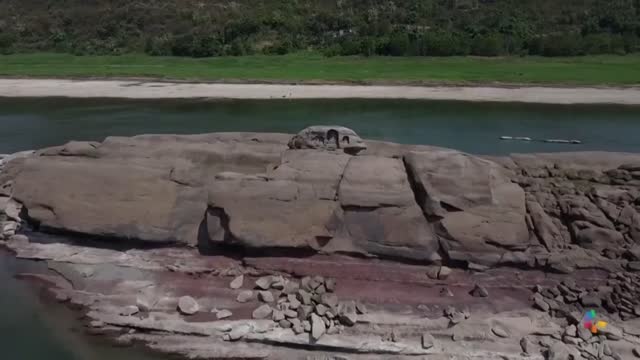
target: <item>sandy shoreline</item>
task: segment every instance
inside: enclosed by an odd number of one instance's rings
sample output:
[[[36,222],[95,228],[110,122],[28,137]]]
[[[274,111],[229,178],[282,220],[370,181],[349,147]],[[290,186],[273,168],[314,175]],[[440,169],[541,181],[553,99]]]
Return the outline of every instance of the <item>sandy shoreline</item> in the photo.
[[[525,87],[501,87],[483,86],[479,87],[449,86],[390,86],[368,85],[309,85],[196,83],[124,80],[76,80],[54,79],[0,79],[0,97],[55,97],[155,99],[206,98],[229,99],[335,99],[350,98],[373,99],[408,99],[538,103],[553,104],[611,104],[640,105],[640,87],[620,88],[585,87],[570,88],[537,86]]]

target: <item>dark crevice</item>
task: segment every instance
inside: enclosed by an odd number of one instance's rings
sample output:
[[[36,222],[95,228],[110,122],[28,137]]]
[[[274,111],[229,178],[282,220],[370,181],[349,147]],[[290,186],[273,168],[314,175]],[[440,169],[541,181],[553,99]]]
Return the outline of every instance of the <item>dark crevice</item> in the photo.
[[[441,216],[430,214],[425,211],[426,207],[426,200],[428,196],[427,192],[423,185],[414,180],[416,175],[411,167],[407,162],[404,156],[402,160],[405,170],[405,174],[411,189],[414,195],[415,202],[421,210],[425,219],[430,227],[432,228],[434,234],[437,238],[438,247],[437,252],[441,259],[441,263],[444,265],[454,267],[455,264],[452,262],[442,244],[441,236],[438,233],[438,228],[442,228],[440,222],[443,218]]]
[[[28,236],[30,242],[43,244],[58,243],[101,249],[107,249],[117,251],[126,251],[135,249],[144,250],[167,248],[188,248],[189,246],[175,241],[155,243],[134,238],[124,238],[117,236],[105,234],[101,235],[90,234],[45,226],[41,226],[37,228],[30,226],[19,233]]]

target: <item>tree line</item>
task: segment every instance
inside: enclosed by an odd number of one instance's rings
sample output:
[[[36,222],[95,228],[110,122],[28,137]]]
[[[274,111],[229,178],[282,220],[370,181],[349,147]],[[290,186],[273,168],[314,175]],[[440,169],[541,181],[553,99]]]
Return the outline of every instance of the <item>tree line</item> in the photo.
[[[66,52],[81,55],[112,55],[144,52],[151,55],[200,57],[259,54],[282,54],[308,50],[321,52],[328,56],[342,55],[431,56],[471,55],[486,56],[518,55],[569,56],[596,54],[624,54],[640,51],[640,0],[316,0],[1,0],[0,5],[0,53],[40,51]]]

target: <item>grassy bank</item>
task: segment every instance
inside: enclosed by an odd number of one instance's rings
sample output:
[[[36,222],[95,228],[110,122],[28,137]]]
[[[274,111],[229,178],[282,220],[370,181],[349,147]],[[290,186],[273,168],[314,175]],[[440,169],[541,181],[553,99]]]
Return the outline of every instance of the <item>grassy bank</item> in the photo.
[[[30,77],[143,77],[182,80],[222,81],[316,81],[372,83],[477,83],[584,85],[640,85],[640,55],[563,58],[518,57],[500,58],[481,58],[459,57],[433,58],[405,57],[400,58],[386,57],[335,57],[329,58],[318,55],[300,54],[281,56],[255,56],[208,58],[201,59],[170,57],[153,57],[142,55],[108,56],[78,56],[40,53],[36,54],[21,54],[0,56],[0,76]]]

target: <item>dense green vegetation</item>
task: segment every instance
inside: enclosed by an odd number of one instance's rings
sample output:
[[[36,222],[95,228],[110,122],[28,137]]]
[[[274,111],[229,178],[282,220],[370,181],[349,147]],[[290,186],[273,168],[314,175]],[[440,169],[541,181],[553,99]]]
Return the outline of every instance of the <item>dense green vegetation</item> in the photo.
[[[492,82],[509,83],[540,83],[588,85],[601,84],[615,84],[620,85],[640,83],[640,55],[616,56],[612,55],[564,58],[525,57],[487,58],[463,57],[335,57],[327,58],[320,54],[297,53],[292,55],[276,56],[257,55],[238,57],[221,57],[197,59],[181,57],[155,57],[144,55],[98,56],[78,56],[59,54],[20,54],[0,56],[0,76],[81,77],[140,77],[193,80],[262,81],[305,81],[375,83],[488,83]]]
[[[0,52],[54,51],[83,55],[113,55],[145,52],[151,55],[205,57],[227,55],[282,54],[304,50],[315,50],[327,55],[363,55],[424,56],[479,55],[483,56],[516,55],[569,56],[589,54],[622,54],[638,51],[640,42],[640,0],[272,0],[1,0],[0,5]]]

